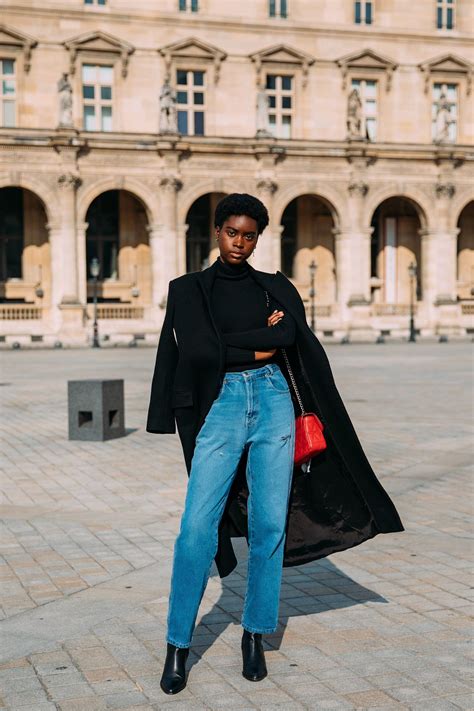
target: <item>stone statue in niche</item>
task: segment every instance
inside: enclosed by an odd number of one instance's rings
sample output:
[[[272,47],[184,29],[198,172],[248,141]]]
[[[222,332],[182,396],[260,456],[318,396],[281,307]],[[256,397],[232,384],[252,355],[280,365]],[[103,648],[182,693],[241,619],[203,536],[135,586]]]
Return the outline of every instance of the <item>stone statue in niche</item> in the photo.
[[[177,122],[176,99],[176,93],[169,83],[169,79],[166,79],[161,89],[159,99],[160,108],[159,131],[160,134],[165,134],[170,133],[175,135],[178,131]]]
[[[257,92],[256,113],[256,137],[261,138],[267,138],[272,136],[268,126],[268,97],[264,88],[260,87]]]
[[[434,143],[443,143],[450,142],[450,126],[454,121],[451,114],[451,105],[444,91],[442,91],[439,98],[435,105],[435,128]]]
[[[357,88],[353,88],[348,97],[347,112],[347,119],[346,123],[347,127],[347,138],[351,140],[363,140],[366,138],[366,134],[362,112],[362,103],[359,92]]]
[[[68,74],[64,72],[57,84],[59,100],[59,127],[69,128],[73,128],[73,90],[68,78]]]

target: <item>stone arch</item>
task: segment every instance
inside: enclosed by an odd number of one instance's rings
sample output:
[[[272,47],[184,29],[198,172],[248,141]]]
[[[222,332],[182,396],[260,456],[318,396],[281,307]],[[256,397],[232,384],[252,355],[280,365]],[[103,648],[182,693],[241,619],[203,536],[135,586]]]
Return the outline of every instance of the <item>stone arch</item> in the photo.
[[[364,228],[370,228],[372,218],[375,211],[381,203],[390,198],[398,197],[403,198],[412,203],[417,212],[422,230],[428,229],[429,225],[428,215],[432,212],[432,205],[430,205],[426,195],[420,190],[416,188],[403,189],[399,190],[395,184],[390,186],[383,186],[374,191],[370,190],[366,199],[362,217]]]
[[[297,185],[287,187],[277,191],[274,198],[274,204],[275,220],[276,224],[280,224],[284,211],[290,202],[300,196],[309,195],[321,200],[329,209],[333,218],[335,229],[339,229],[344,220],[345,209],[343,207],[343,201],[342,196],[339,191],[331,188],[321,188],[318,186],[310,186]]]
[[[336,258],[335,235],[340,228],[341,216],[334,203],[328,196],[328,192],[302,191],[292,189],[284,192],[283,197],[289,200],[282,211],[278,211],[281,230],[280,252],[281,270],[287,277],[291,278],[303,297],[309,299],[312,286],[311,275],[314,266],[314,285],[316,292],[316,312],[318,316],[329,315],[337,297]],[[336,195],[330,195],[334,199]]]
[[[421,301],[426,288],[427,276],[423,262],[423,253],[420,234],[427,228],[426,215],[422,207],[412,196],[391,191],[377,203],[370,218],[371,237],[370,252],[371,299],[375,305],[376,315],[404,315],[411,300]]]
[[[156,194],[141,182],[130,178],[112,177],[83,186],[79,189],[77,199],[77,206],[78,224],[84,223],[87,211],[94,200],[101,194],[110,190],[122,190],[128,192],[141,202],[146,212],[149,224],[153,224],[159,222],[159,211],[157,203]]]
[[[451,213],[451,222],[450,229],[455,230],[457,226],[463,210],[467,207],[470,202],[474,201],[474,193],[472,190],[469,192],[464,192],[456,198],[453,198]]]
[[[48,229],[52,226],[50,212],[46,203],[47,190],[36,189],[34,181],[24,180],[0,180],[0,298],[6,301],[23,302],[42,308],[50,306],[52,289],[51,268],[51,248]],[[50,206],[55,204],[51,198]]]
[[[0,178],[0,189],[6,187],[13,187],[22,188],[34,194],[41,202],[46,215],[48,226],[52,224],[55,216],[53,207],[57,202],[54,192],[44,183],[32,178],[6,176]]]
[[[201,182],[194,185],[186,186],[178,195],[178,225],[182,225],[185,223],[187,214],[195,201],[206,194],[213,193],[223,193],[228,194],[236,192],[252,192],[252,186],[232,180],[216,178]]]
[[[460,302],[468,302],[471,310],[474,296],[474,196],[463,205],[457,217],[456,228],[457,234],[456,281],[457,297]]]

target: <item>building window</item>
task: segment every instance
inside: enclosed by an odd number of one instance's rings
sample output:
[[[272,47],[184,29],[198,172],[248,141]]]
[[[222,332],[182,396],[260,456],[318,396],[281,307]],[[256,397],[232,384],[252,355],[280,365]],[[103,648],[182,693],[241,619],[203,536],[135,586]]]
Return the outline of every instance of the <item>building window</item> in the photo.
[[[89,131],[112,131],[112,102],[113,66],[83,64],[82,69],[83,121],[83,129]]]
[[[190,11],[191,12],[198,12],[199,8],[199,5],[198,0],[179,0],[179,11],[184,12]]]
[[[287,18],[287,0],[269,0],[269,17],[276,17]]]
[[[352,87],[358,90],[362,105],[362,119],[365,125],[365,136],[375,142],[377,133],[377,82],[374,80],[366,80],[352,79]]]
[[[454,24],[455,0],[437,0],[437,29],[446,29],[451,30],[454,28]]]
[[[457,135],[458,107],[457,106],[457,85],[450,83],[440,83],[433,84],[432,109],[432,140],[439,141],[455,142]]]
[[[269,130],[275,137],[284,138],[290,138],[293,112],[293,76],[268,74],[266,77],[266,91],[268,98],[268,126]]]
[[[105,6],[106,4],[106,0],[84,0],[84,4],[87,5],[94,5]]]
[[[186,135],[204,135],[205,131],[204,115],[205,113],[205,71],[183,70],[178,69],[176,75],[176,91],[178,127],[179,133]]]
[[[15,61],[12,59],[0,59],[1,103],[1,125],[4,127],[14,127],[16,122],[15,117],[16,84],[15,79]]]
[[[373,4],[371,0],[357,0],[354,4],[354,18],[356,24],[364,24],[368,25],[372,24],[373,20]]]

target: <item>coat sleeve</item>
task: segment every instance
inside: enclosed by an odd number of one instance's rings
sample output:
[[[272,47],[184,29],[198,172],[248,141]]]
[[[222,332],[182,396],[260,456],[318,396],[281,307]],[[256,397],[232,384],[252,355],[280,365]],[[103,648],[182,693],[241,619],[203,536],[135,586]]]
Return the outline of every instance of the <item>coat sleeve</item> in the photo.
[[[153,376],[146,428],[147,432],[175,434],[176,430],[174,414],[171,405],[172,387],[178,359],[178,349],[173,330],[174,304],[174,295],[172,282],[169,282],[166,311],[159,340]]]
[[[247,363],[251,361],[255,360],[255,351],[253,350],[242,348],[227,345],[225,351],[225,364],[230,365],[242,363]]]
[[[237,332],[231,332],[222,334],[223,341],[229,346],[263,351],[281,347],[286,347],[291,345],[295,342],[296,330],[296,324],[294,319],[289,312],[282,307],[271,297],[270,302],[269,315],[275,308],[283,311],[284,315],[275,326],[268,326],[260,328]]]

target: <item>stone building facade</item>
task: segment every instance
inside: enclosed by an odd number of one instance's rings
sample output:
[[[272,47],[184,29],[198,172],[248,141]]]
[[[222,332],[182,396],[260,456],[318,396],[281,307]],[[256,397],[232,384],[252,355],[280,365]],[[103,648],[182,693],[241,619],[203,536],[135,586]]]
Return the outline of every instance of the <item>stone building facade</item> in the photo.
[[[0,31],[0,302],[1,338],[4,342],[87,343],[91,336],[93,291],[97,290],[100,334],[111,341],[157,340],[163,317],[169,279],[186,272],[202,269],[217,257],[212,222],[214,205],[225,194],[244,191],[258,195],[269,208],[270,222],[251,261],[258,270],[283,271],[297,286],[311,313],[311,262],[313,266],[316,330],[323,337],[375,338],[381,333],[406,336],[411,301],[421,335],[464,335],[474,329],[474,113],[473,109],[474,7],[471,0],[377,0],[361,2],[346,0],[241,0],[237,3],[208,0],[29,0],[3,1]],[[96,283],[90,273],[94,256],[101,267]]]

